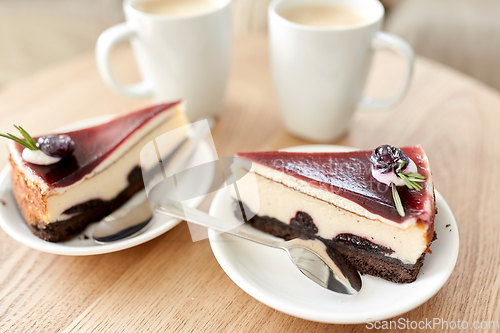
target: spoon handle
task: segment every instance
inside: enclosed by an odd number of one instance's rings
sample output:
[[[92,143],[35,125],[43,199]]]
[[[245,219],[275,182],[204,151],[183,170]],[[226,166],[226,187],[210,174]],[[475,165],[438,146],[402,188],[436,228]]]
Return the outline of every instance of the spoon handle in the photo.
[[[241,230],[236,226],[232,224],[216,218],[200,210],[182,205],[178,203],[171,203],[167,204],[155,204],[154,208],[156,212],[181,219],[203,226],[220,231],[228,233],[232,235],[264,245],[275,248],[281,248],[280,242],[248,233]]]

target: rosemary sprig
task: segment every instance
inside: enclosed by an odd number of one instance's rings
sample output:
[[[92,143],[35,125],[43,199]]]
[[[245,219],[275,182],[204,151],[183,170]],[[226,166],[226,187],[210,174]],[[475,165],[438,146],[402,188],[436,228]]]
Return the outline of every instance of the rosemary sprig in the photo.
[[[421,182],[425,182],[425,178],[420,178],[424,176],[417,174],[421,177],[410,176],[405,173],[397,173],[398,176],[404,181],[406,186],[410,189],[415,189],[419,191],[423,188],[417,183]]]
[[[422,190],[423,187],[417,183],[425,182],[425,177],[416,172],[400,172],[405,167],[405,162],[401,160],[400,166],[395,171],[397,176],[402,179],[406,186],[410,189],[414,189],[418,191]],[[403,208],[399,194],[396,187],[394,183],[391,184],[392,188],[393,200],[394,200],[396,208],[399,214],[403,217],[405,216],[404,208]]]
[[[405,216],[405,212],[403,207],[401,201],[396,185],[393,183],[391,183],[393,199],[394,200],[397,211],[400,215],[400,216],[404,217]]]
[[[5,138],[10,139],[25,147],[31,150],[39,150],[33,138],[20,126],[18,126],[14,125],[15,128],[21,133],[25,140],[23,140],[9,133],[5,134],[0,134],[0,136]]]
[[[21,126],[18,126],[14,125],[14,126],[23,136],[27,142],[29,142],[32,147],[36,147],[38,150],[38,148],[35,141],[34,140],[27,132],[28,131],[24,130]]]

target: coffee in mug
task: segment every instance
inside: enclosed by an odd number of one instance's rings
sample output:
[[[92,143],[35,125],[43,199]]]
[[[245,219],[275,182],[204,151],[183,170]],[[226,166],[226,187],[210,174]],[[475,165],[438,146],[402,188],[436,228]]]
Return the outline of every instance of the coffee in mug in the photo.
[[[216,9],[218,7],[214,1],[210,0],[152,0],[150,1],[145,1],[137,2],[134,6],[136,9],[150,14],[172,16],[185,16],[196,15]]]
[[[324,5],[308,5],[304,6],[300,6],[281,11],[280,16],[289,21],[299,24],[317,27],[344,27],[362,24],[368,21],[368,18],[364,17],[362,14],[351,8],[338,6]]]

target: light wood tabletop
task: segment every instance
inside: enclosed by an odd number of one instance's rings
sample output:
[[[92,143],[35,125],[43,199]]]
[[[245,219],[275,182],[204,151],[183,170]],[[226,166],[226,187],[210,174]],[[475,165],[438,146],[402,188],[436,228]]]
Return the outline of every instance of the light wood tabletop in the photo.
[[[115,253],[82,257],[61,256],[39,252],[19,243],[0,230],[0,332],[60,332],[163,331],[222,332],[227,331],[258,332],[360,332],[366,330],[365,325],[338,325],[317,323],[289,316],[264,305],[248,295],[229,279],[216,261],[207,240],[192,242],[186,221],[170,231],[142,245]],[[500,320],[499,294],[500,234],[498,226],[500,170],[500,95],[495,91],[457,72],[422,58],[417,58],[414,76],[408,93],[401,104],[390,110],[377,113],[356,113],[349,133],[333,144],[369,149],[385,143],[401,146],[421,143],[428,154],[436,187],[447,201],[456,217],[460,235],[460,251],[456,268],[443,288],[427,302],[400,317],[412,321],[439,318],[446,320],[489,321]],[[119,96],[109,90],[99,78],[92,53],[72,61],[49,68],[27,79],[14,84],[0,94],[0,133],[11,131],[13,124],[20,124],[34,134],[41,134],[74,121],[102,114],[126,112],[151,103],[146,99],[132,99]],[[283,129],[271,80],[266,36],[255,36],[236,40],[233,66],[224,111],[212,134],[219,156],[230,156],[237,151],[272,150],[309,143],[288,135]],[[374,96],[388,96],[397,89],[403,68],[397,57],[387,53],[378,53],[375,58],[367,92]],[[123,82],[133,82],[138,77],[129,49],[124,48],[113,55],[114,66]],[[0,144],[0,167],[6,165],[8,156],[4,140]]]

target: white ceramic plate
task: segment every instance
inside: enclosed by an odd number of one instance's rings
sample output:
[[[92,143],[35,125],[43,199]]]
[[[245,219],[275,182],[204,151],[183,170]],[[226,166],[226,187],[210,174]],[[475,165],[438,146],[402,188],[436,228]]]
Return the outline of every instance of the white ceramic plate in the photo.
[[[228,235],[209,230],[209,238],[214,255],[225,272],[237,285],[254,298],[275,309],[290,315],[309,320],[328,323],[344,323],[349,324],[388,319],[400,315],[417,307],[435,295],[448,279],[454,269],[458,254],[459,244],[458,230],[453,214],[443,197],[436,190],[436,201],[439,213],[435,219],[435,229],[439,238],[431,244],[433,254],[427,255],[416,281],[410,284],[397,284],[370,276],[362,276],[363,288],[358,294],[351,296],[334,293],[315,284],[296,269],[284,251],[263,246]],[[211,215],[237,223],[234,217],[232,201],[229,195],[229,187],[217,192],[210,210]],[[354,150],[351,148],[328,145],[309,145],[290,148],[286,151],[331,152]],[[268,236],[248,226],[242,226],[245,230]]]
[[[11,166],[6,166],[0,174],[0,227],[13,238],[23,244],[40,251],[63,255],[93,255],[113,252],[129,248],[143,243],[161,235],[176,226],[181,220],[155,215],[148,225],[144,228],[142,232],[136,236],[111,243],[105,244],[98,244],[94,242],[92,238],[93,232],[97,224],[95,223],[89,225],[81,234],[66,242],[55,243],[47,242],[33,235],[25,223],[18,208],[13,194],[10,176],[11,172]],[[206,142],[201,142],[197,149],[184,164],[195,165],[203,163],[209,160],[213,160],[212,151]],[[105,116],[89,119],[67,126],[59,130],[73,130],[90,126],[110,120],[113,116]],[[212,180],[204,175],[199,178],[191,180],[200,187],[208,189],[210,187]],[[189,205],[195,207],[199,205],[204,197],[199,197],[194,199],[189,200]]]

